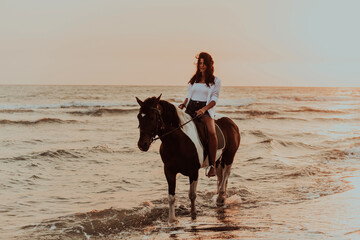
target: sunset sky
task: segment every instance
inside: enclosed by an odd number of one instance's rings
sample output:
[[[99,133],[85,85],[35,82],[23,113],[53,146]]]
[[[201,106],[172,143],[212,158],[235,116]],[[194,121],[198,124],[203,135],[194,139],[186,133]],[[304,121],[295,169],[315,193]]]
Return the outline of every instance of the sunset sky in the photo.
[[[200,1],[186,0],[179,1],[159,0],[128,1],[110,0],[0,0],[0,84],[42,84],[157,85],[185,85],[195,70],[195,55],[201,51],[209,52],[213,56],[215,63],[215,73],[222,81],[223,85],[235,86],[321,86],[360,87],[360,33],[359,29],[360,17],[360,0],[231,0],[222,1],[204,0]]]

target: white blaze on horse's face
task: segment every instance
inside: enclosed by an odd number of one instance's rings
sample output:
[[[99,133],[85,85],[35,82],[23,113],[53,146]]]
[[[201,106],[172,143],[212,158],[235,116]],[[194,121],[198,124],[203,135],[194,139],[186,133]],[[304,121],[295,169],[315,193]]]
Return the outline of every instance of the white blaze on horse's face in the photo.
[[[154,110],[140,109],[138,116],[140,132],[140,137],[138,142],[138,146],[140,150],[144,151],[148,151],[150,147],[152,140],[152,139],[157,133],[157,127],[158,129],[157,122],[157,118],[156,114],[157,114]]]
[[[159,111],[157,107],[161,97],[161,93],[160,96],[156,98],[156,97],[149,98],[143,101],[136,97],[137,102],[140,106],[140,110],[137,117],[139,122],[140,133],[140,137],[138,142],[138,146],[140,150],[144,151],[148,150],[154,137],[158,134],[160,115]]]

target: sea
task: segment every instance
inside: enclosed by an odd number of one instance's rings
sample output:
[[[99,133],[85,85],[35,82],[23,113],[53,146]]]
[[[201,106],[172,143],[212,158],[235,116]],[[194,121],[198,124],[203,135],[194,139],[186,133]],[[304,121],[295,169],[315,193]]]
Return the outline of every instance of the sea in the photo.
[[[161,98],[177,106],[183,101],[187,91],[187,86],[76,86],[0,85],[0,239],[198,239],[360,239],[360,88],[256,87],[222,86],[215,113],[229,117],[238,125],[241,136],[241,143],[234,160],[229,180],[225,207],[216,207],[216,178],[206,178],[204,169],[200,170],[196,204],[198,213],[195,221],[190,218],[189,179],[178,173],[176,191],[176,215],[179,222],[168,224],[168,202],[167,185],[159,152],[161,140],[154,142],[147,153],[140,151],[137,146],[139,135],[137,116],[139,109],[135,96],[142,100],[162,94]]]

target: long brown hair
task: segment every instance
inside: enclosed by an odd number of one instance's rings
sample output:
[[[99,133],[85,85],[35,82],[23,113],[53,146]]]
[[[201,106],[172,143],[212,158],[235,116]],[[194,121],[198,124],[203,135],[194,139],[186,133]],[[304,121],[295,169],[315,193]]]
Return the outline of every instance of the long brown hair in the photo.
[[[188,83],[192,84],[192,85],[197,82],[200,81],[202,75],[200,71],[199,64],[200,66],[200,59],[204,59],[204,63],[206,66],[205,77],[205,81],[207,86],[210,87],[210,84],[214,84],[215,80],[215,78],[213,74],[214,72],[214,62],[210,54],[209,54],[205,52],[201,52],[196,58],[197,58],[197,71],[189,81]]]

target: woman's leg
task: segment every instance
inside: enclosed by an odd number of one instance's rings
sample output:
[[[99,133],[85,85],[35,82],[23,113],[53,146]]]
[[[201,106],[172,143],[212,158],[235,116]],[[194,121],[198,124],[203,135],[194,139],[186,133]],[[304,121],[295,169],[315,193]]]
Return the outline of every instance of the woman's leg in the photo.
[[[210,116],[206,115],[202,117],[202,121],[206,124],[208,132],[208,137],[209,161],[209,166],[214,166],[212,167],[211,167],[208,173],[208,177],[212,177],[216,175],[215,170],[215,162],[216,154],[218,143],[216,135],[215,125],[215,121]]]

